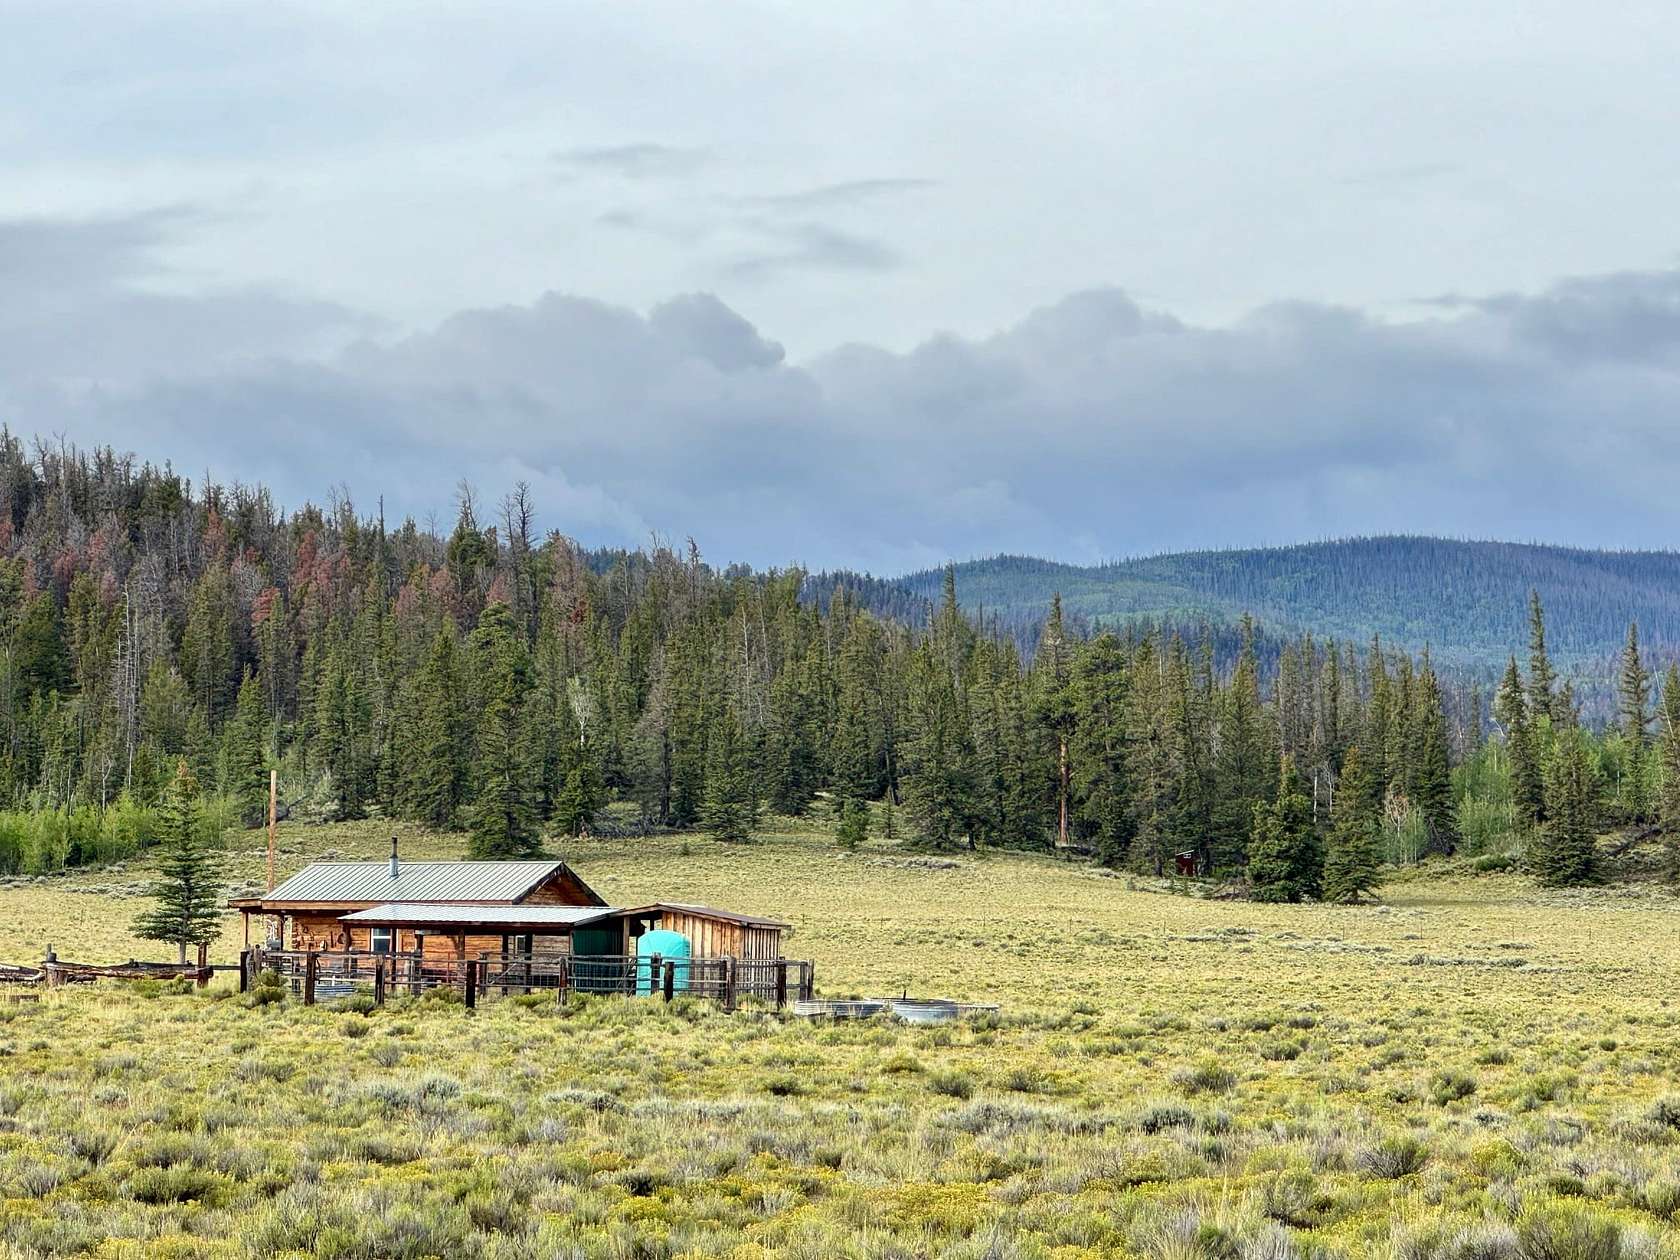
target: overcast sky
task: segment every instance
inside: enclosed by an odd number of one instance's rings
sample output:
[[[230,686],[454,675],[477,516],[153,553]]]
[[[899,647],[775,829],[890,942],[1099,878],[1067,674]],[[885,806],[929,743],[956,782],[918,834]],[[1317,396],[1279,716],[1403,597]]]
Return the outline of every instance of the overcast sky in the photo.
[[[1143,551],[1403,530],[1624,546],[1680,541],[1680,6],[1551,0],[1129,3],[441,3],[267,4],[0,0],[0,415],[14,430],[116,445],[195,474],[269,482],[289,507],[344,484],[363,508],[449,520],[459,477],[492,503],[518,478],[536,488],[541,524],[598,544],[693,534],[711,559],[898,570],[1007,549],[1082,561]]]

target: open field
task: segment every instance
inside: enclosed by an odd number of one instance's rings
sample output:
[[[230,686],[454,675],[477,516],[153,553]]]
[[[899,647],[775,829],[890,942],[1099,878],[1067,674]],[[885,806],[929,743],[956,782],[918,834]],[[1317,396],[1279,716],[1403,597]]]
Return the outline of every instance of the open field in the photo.
[[[1376,908],[1297,907],[1197,900],[1046,858],[1003,855],[933,859],[879,846],[846,855],[815,833],[788,830],[738,850],[687,837],[578,843],[566,855],[613,902],[672,897],[778,914],[797,924],[787,952],[816,960],[819,991],[941,994],[1003,1003],[1003,1016],[947,1029],[810,1025],[759,1012],[726,1016],[702,1004],[491,1002],[474,1016],[430,1001],[363,1013],[113,985],[0,1008],[0,1255],[649,1256],[1251,1257],[1336,1256],[1597,1258],[1673,1255],[1680,1189],[1676,901],[1654,889],[1546,895],[1519,876],[1417,875],[1390,886]],[[0,888],[0,960],[34,960],[49,939],[65,957],[98,961],[160,954],[125,934],[145,872],[132,868]],[[282,875],[321,851],[381,856],[391,828],[370,823],[282,832]],[[458,854],[458,840],[404,829],[405,855]],[[248,834],[237,874],[260,879],[261,833]]]

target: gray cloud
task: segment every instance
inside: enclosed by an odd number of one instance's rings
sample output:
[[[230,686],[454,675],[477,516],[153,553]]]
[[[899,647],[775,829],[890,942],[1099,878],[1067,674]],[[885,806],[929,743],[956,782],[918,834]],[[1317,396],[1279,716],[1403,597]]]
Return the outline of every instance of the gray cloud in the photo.
[[[251,286],[187,295],[152,287],[174,277],[164,253],[178,230],[200,217],[188,208],[166,208],[119,216],[82,220],[0,219],[0,374],[37,384],[116,385],[139,379],[201,372],[251,358],[319,355],[337,348],[353,335],[378,331],[383,322],[338,304]]]
[[[784,225],[761,223],[756,225],[772,243],[764,249],[739,255],[724,265],[723,275],[737,281],[760,282],[790,271],[812,271],[888,272],[902,266],[902,257],[882,241],[840,230],[824,224],[806,221]]]
[[[760,336],[752,325],[710,294],[693,294],[675,298],[653,309],[649,316],[649,325],[673,342],[724,372],[769,368],[780,363],[784,357],[783,346]]]
[[[611,175],[630,180],[662,179],[689,175],[707,165],[712,157],[705,149],[679,147],[653,143],[634,143],[614,146],[573,148],[556,154],[556,160],[567,167]]]
[[[716,559],[858,565],[883,573],[1006,548],[1082,560],[1163,548],[1398,530],[1620,544],[1670,545],[1680,524],[1670,485],[1680,450],[1680,271],[1568,279],[1538,293],[1449,299],[1426,318],[1387,322],[1355,309],[1307,302],[1275,303],[1227,325],[1196,324],[1144,306],[1116,288],[1081,292],[1032,312],[988,338],[935,336],[902,353],[854,344],[799,365],[751,321],[711,294],[680,295],[644,313],[575,296],[551,293],[531,304],[464,311],[410,337],[373,336],[308,357],[296,351],[250,354],[257,343],[300,343],[356,316],[260,293],[154,299],[133,290],[157,238],[133,223],[95,237],[73,312],[98,338],[58,333],[28,342],[19,304],[0,305],[0,405],[15,430],[64,432],[228,477],[268,480],[293,505],[340,482],[424,520],[464,474],[492,493],[523,477],[543,492],[544,524],[595,542],[638,543],[652,530],[697,536]],[[152,366],[144,366],[142,325],[168,314]],[[15,239],[0,234],[0,258],[25,258]],[[210,347],[202,359],[171,343],[183,338]]]
[[[1680,271],[1618,273],[1606,276],[1573,278],[1559,283],[1541,295],[1504,294],[1481,299],[1443,298],[1439,303],[1450,308],[1470,308],[1507,318],[1512,335],[1548,352],[1571,357],[1658,361],[1680,368]]]
[[[871,178],[833,183],[790,193],[755,196],[741,199],[742,204],[765,209],[803,212],[831,210],[934,187],[938,181],[919,178]]]
[[[153,255],[174,227],[190,216],[184,209],[161,208],[131,215],[81,219],[20,218],[0,220],[0,297],[15,305],[22,299],[37,305],[81,300],[92,294],[103,294],[158,270]]]

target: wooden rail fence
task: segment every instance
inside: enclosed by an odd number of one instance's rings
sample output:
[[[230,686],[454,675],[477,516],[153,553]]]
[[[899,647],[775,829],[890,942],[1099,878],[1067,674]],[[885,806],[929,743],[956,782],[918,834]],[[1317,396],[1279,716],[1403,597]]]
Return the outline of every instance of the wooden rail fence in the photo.
[[[417,996],[435,988],[456,990],[470,1009],[483,997],[550,993],[563,1002],[570,994],[660,997],[668,1001],[682,993],[712,999],[731,1010],[747,998],[780,1007],[813,997],[814,971],[811,961],[617,956],[486,955],[476,959],[448,959],[404,953],[379,954],[357,951],[295,951],[252,948],[241,953],[240,991],[255,987],[264,972],[277,973],[282,986],[307,1003],[365,993],[382,1004],[390,994]]]

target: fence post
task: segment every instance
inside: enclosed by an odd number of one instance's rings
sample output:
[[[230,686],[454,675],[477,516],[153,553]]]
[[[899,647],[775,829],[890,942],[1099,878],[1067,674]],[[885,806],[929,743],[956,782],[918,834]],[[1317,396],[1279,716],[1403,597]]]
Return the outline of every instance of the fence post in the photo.
[[[775,1003],[778,1010],[786,1007],[788,996],[788,978],[787,974],[789,963],[785,960],[778,960],[776,978]]]
[[[476,960],[467,960],[465,964],[464,999],[466,1008],[470,1011],[476,1009],[477,999],[477,972],[478,964]]]
[[[800,964],[801,971],[800,990],[801,1000],[806,1001],[814,1000],[814,963],[810,961],[805,961]]]
[[[565,956],[560,961],[557,990],[557,1005],[562,1006],[566,1005],[569,996],[571,976],[571,963],[570,956]]]
[[[672,1001],[674,997],[676,963],[672,961],[666,961],[663,965],[663,997],[666,1002]]]
[[[386,996],[386,959],[382,957],[376,960],[374,978],[374,999],[377,1005],[384,1005]]]
[[[208,955],[209,947],[207,942],[200,942],[198,945],[197,960],[199,971],[195,987],[202,988],[207,987],[210,976]]]
[[[659,993],[662,957],[660,953],[655,953],[650,956],[649,963],[649,996]],[[639,957],[635,964],[636,983],[633,990],[634,995],[639,995],[640,989],[639,982],[641,961]]]
[[[318,971],[318,955],[315,950],[310,950],[306,957],[303,1000],[306,1006],[315,1005]]]
[[[252,951],[249,948],[241,951],[239,962],[239,992],[243,994],[247,992],[250,986],[251,955]]]
[[[735,959],[731,956],[726,956],[724,960],[724,1008],[726,1012],[734,1012],[736,1005],[736,972]]]

